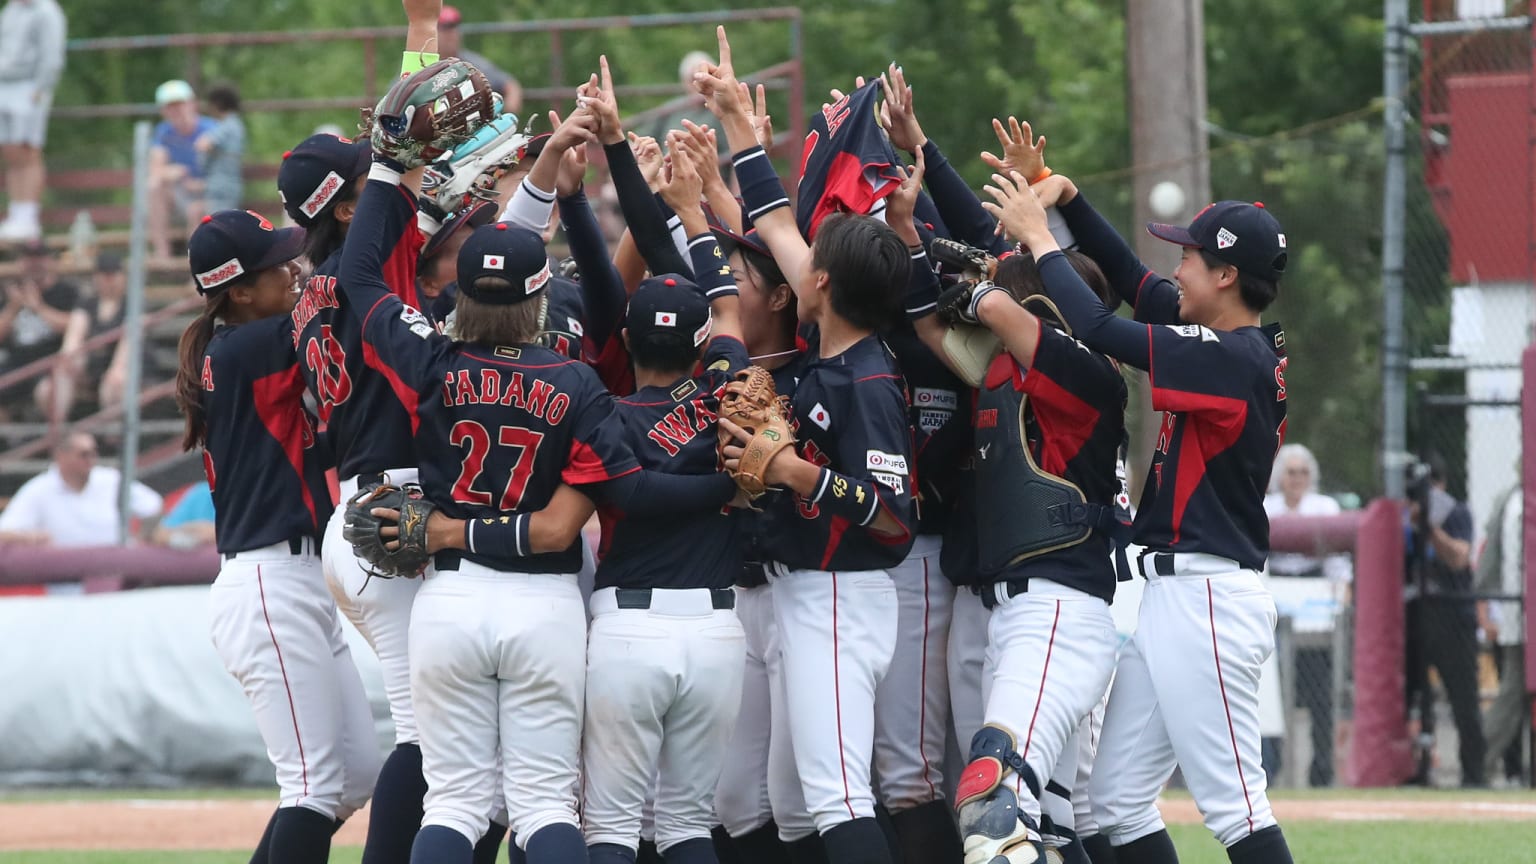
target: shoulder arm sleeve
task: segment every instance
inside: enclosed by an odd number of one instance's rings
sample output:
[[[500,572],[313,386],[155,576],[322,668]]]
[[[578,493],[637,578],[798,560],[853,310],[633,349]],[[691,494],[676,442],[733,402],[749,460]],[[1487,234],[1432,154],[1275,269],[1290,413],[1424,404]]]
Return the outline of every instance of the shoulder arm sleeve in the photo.
[[[725,380],[751,364],[747,349],[741,341],[733,336],[714,336],[708,344],[703,359],[703,364],[708,372],[717,373]]]
[[[1247,413],[1248,400],[1255,374],[1251,360],[1230,345],[1236,334],[1215,331],[1198,325],[1142,325],[1145,329],[1150,362],[1147,367],[1153,410],[1198,413],[1240,421]]]
[[[691,261],[694,280],[706,297],[712,300],[719,297],[739,294],[733,273],[721,250],[717,240],[712,233],[704,233],[685,241]]]
[[[525,176],[501,213],[499,220],[523,227],[542,235],[547,230],[551,211],[555,203],[556,194],[538,189]]]
[[[1050,298],[1055,302],[1075,336],[1088,346],[1140,369],[1148,369],[1150,362],[1149,332],[1152,326],[1120,318],[1104,306],[1077,274],[1062,252],[1053,250],[1038,261],[1039,271]]]
[[[598,379],[596,372],[584,364],[572,364],[579,378],[572,394],[574,416],[572,430],[571,449],[561,478],[567,485],[580,486],[605,482],[639,470],[640,466],[623,436],[623,425],[618,418],[614,399]]]
[[[1458,503],[1442,525],[1443,530],[1453,538],[1470,543],[1473,538],[1473,521],[1470,510],[1464,503]]]
[[[572,254],[580,271],[584,303],[586,336],[591,339],[595,350],[600,351],[617,330],[623,315],[627,298],[621,278],[613,266],[604,238],[584,192],[579,191],[573,195],[559,200],[558,208]]]
[[[1080,192],[1074,199],[1058,208],[1076,239],[1080,250],[1100,266],[1112,287],[1122,299],[1136,309],[1137,319],[1151,323],[1171,323],[1177,321],[1177,288],[1168,280],[1154,273],[1142,263],[1133,250],[1111,225],[1097,212]]]
[[[964,180],[947,160],[931,137],[923,146],[925,169],[925,183],[939,213],[955,240],[990,251],[995,257],[1008,251],[1008,244],[995,233],[996,221],[983,209],[979,200]]]
[[[808,500],[860,526],[867,526],[875,520],[881,508],[885,509],[901,528],[897,535],[873,535],[884,542],[903,542],[911,535],[912,526],[911,470],[912,452],[910,427],[903,395],[896,375],[882,375],[856,382],[846,403],[849,407],[848,420],[839,431],[834,462],[842,471],[825,468]]]
[[[148,518],[160,514],[162,510],[163,502],[163,497],[142,483],[135,483],[130,494],[130,506],[134,515],[139,518]]]
[[[666,223],[666,219],[658,207],[627,142],[604,146],[623,217],[634,238],[636,246],[653,274],[690,272],[687,263],[678,252]]]
[[[23,484],[0,515],[0,531],[9,532],[25,532],[43,530],[40,518],[41,510],[37,502],[39,486],[35,478]]]
[[[936,313],[941,285],[937,274],[934,270],[924,248],[911,252],[911,262],[909,272],[909,282],[904,299],[905,310],[908,320],[915,321]]]

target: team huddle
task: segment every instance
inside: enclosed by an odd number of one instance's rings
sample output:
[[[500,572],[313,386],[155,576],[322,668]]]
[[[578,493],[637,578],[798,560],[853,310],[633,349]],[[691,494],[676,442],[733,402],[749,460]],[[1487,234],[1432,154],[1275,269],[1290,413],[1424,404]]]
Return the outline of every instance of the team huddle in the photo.
[[[531,864],[626,864],[657,855],[668,864],[981,864],[1177,862],[1156,799],[1177,764],[1212,832],[1239,864],[1292,860],[1266,798],[1258,722],[1258,669],[1274,647],[1275,608],[1258,577],[1269,551],[1262,496],[1285,426],[1284,335],[1260,320],[1287,262],[1283,229],[1261,205],[1220,201],[1185,226],[1148,226],[1184,252],[1173,280],[1152,274],[1067,177],[1051,171],[1028,124],[993,122],[1005,152],[979,198],[921,129],[900,67],[824,105],[807,140],[796,207],[765,152],[772,135],[764,94],[736,80],[723,27],[718,60],[694,74],[715,128],[686,122],[660,143],[625,132],[606,59],[546,135],[525,134],[473,65],[431,54],[440,2],[405,0],[409,28],[401,78],[366,117],[358,140],[315,134],[285,154],[277,182],[292,229],[245,210],[210,214],[189,241],[190,271],[207,307],[182,337],[178,397],[214,493],[222,567],[209,599],[213,645],[250,700],[282,793],[252,862],[325,862],[335,828],[371,800],[364,862],[494,862],[501,848]],[[1146,370],[1163,423],[1134,522],[1123,486],[1126,392],[1120,364]],[[337,610],[357,627],[380,661],[397,743],[383,760]],[[591,145],[605,155],[628,231],[611,251],[582,189]],[[1119,579],[1146,579],[1136,635],[1122,645],[1109,612]],[[570,266],[551,267],[546,246],[557,218],[571,249]],[[946,739],[966,754],[946,793]],[[594,512],[602,528],[596,550],[581,535]],[[719,169],[718,136],[730,150],[730,182]]]

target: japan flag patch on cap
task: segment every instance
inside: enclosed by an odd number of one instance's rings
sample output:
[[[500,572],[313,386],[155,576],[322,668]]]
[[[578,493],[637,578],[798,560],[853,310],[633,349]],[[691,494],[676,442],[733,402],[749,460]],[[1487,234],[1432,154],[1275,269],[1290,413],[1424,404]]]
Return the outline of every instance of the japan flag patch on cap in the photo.
[[[1235,245],[1238,238],[1234,233],[1225,228],[1221,228],[1217,235],[1217,245],[1219,249],[1227,249]]]
[[[671,312],[661,312],[659,311],[655,313],[655,326],[676,327],[676,314]]]
[[[483,260],[482,265],[485,270],[505,270],[505,258],[500,255],[494,255],[488,254],[483,256]]]

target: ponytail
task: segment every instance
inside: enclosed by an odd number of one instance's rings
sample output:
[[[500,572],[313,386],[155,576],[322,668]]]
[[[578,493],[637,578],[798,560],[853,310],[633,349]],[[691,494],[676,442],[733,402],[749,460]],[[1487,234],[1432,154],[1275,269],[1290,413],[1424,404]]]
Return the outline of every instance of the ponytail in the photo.
[[[202,313],[185,330],[179,340],[178,351],[179,362],[176,378],[176,401],[185,418],[186,427],[182,444],[184,451],[206,444],[207,434],[205,413],[201,401],[201,380],[204,355],[214,333],[217,321],[227,309],[229,292],[222,291],[217,295],[209,298]]]

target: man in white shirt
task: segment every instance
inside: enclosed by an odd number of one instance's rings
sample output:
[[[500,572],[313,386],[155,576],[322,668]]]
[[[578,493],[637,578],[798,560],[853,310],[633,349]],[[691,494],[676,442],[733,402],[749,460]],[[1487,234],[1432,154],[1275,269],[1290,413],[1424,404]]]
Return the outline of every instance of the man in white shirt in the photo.
[[[0,516],[0,543],[22,543],[69,547],[116,545],[118,537],[118,493],[122,478],[118,469],[96,465],[97,447],[94,437],[88,433],[74,432],[64,436],[54,451],[54,463],[47,471],[28,480],[18,491]],[[145,522],[160,514],[162,503],[161,496],[141,483],[134,483],[130,497],[130,507],[133,516]]]
[[[1483,723],[1487,740],[1486,770],[1488,777],[1520,781],[1523,773],[1522,730],[1528,726],[1524,668],[1525,631],[1521,600],[1499,600],[1479,604],[1480,623],[1498,647],[1496,658],[1500,684],[1496,697],[1485,713]],[[1523,488],[1518,483],[1501,495],[1498,508],[1488,522],[1485,546],[1478,565],[1476,587],[1478,591],[1516,597],[1524,595],[1523,522]]]

